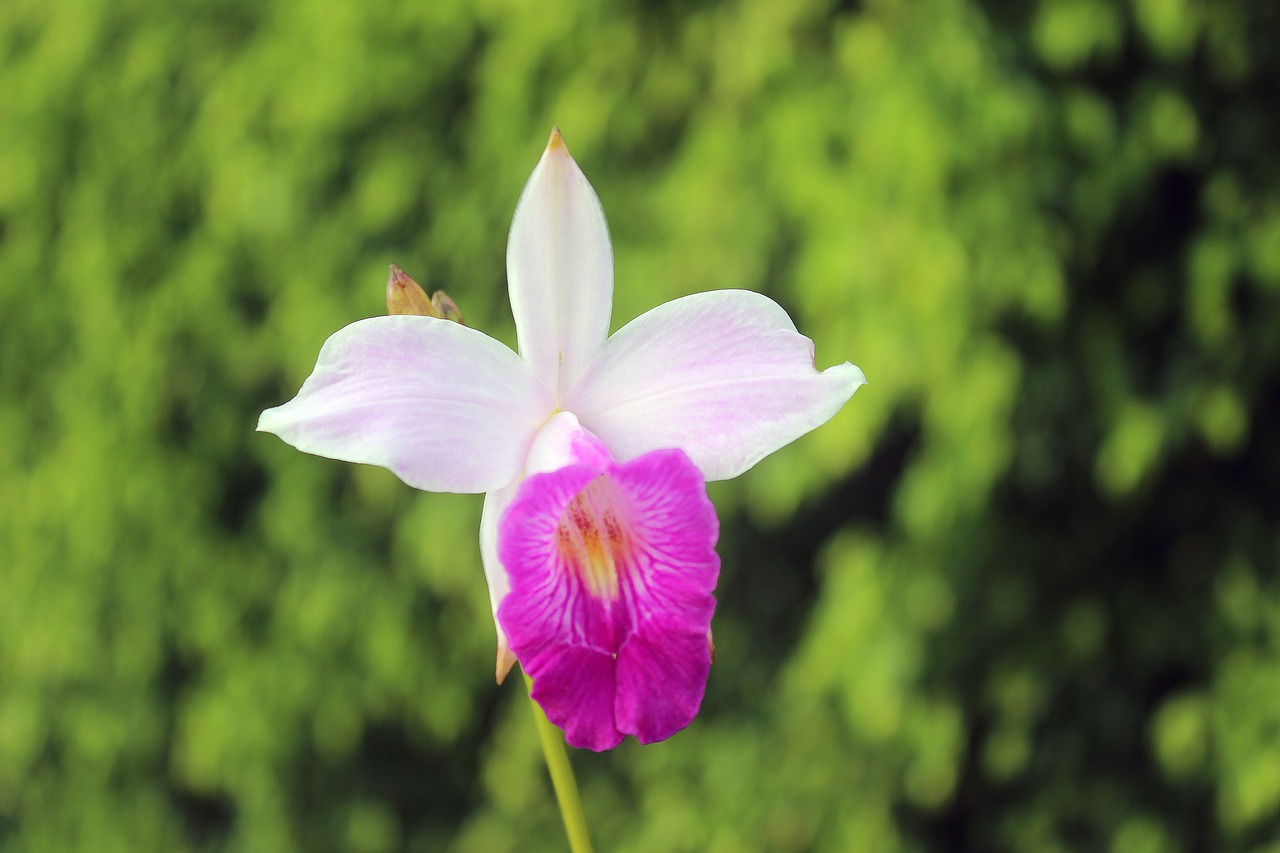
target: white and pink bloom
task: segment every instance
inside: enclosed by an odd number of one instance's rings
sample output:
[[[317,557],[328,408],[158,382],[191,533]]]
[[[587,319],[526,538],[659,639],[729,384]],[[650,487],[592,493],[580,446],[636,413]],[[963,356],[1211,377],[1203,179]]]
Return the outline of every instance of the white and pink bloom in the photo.
[[[701,704],[710,665],[709,636],[719,561],[714,549],[719,527],[704,482],[730,478],[832,417],[866,379],[848,362],[820,372],[814,366],[813,347],[776,303],[754,292],[730,290],[696,294],[656,307],[608,337],[612,297],[612,252],[601,203],[555,131],[516,206],[506,262],[520,354],[474,329],[436,317],[405,315],[363,319],[335,333],[322,347],[315,370],[292,401],[262,413],[258,427],[311,454],[387,467],[412,487],[439,492],[486,493],[479,540],[498,634],[498,680],[517,658],[533,681],[533,697],[573,745],[599,750],[613,747],[629,734],[648,744],[686,727]]]

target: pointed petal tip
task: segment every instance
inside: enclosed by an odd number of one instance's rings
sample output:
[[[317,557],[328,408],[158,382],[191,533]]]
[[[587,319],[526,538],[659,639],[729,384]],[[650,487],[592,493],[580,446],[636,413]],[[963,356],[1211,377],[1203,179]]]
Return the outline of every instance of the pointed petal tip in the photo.
[[[497,684],[501,686],[516,662],[516,658],[511,652],[504,638],[500,638],[497,651],[495,675]]]
[[[841,398],[837,411],[854,396],[857,391],[868,383],[864,373],[858,366],[846,361],[821,371],[821,377],[830,377],[835,387],[841,388],[839,393]],[[833,410],[832,415],[836,414]]]
[[[547,153],[562,151],[567,154],[568,152],[567,146],[558,127],[553,127],[546,148]]]
[[[271,417],[275,409],[265,410],[260,414],[255,427],[256,432],[274,433],[276,431],[270,426]]]
[[[818,372],[823,376],[839,380],[847,389],[850,396],[868,382],[864,373],[858,366],[847,361],[829,367]]]

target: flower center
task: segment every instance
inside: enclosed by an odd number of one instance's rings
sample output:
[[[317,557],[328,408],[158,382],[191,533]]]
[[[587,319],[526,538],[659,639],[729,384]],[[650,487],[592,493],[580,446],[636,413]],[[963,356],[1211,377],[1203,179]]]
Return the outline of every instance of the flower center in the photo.
[[[594,597],[612,600],[619,597],[619,565],[626,565],[630,555],[631,543],[622,519],[618,497],[607,477],[601,476],[592,481],[572,500],[562,516],[557,527],[557,542],[567,570],[574,572]]]

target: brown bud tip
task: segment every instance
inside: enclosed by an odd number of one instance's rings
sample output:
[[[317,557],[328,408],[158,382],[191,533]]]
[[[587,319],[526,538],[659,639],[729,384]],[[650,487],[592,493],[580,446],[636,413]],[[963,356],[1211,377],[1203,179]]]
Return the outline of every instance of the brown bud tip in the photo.
[[[506,642],[504,637],[499,642],[496,659],[496,683],[501,685],[516,662],[516,658],[511,652]]]
[[[414,315],[440,317],[422,287],[405,273],[398,265],[392,264],[387,284],[386,299],[388,313],[392,315]]]
[[[461,310],[454,301],[443,290],[438,290],[432,296],[430,301],[438,317],[465,325]]]
[[[567,146],[557,126],[553,128],[547,146],[547,152],[563,150],[567,153]]]

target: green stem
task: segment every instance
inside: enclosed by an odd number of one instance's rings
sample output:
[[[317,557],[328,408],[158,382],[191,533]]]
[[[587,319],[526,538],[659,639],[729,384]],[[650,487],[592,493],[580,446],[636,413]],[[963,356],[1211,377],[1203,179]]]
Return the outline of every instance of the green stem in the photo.
[[[566,751],[562,733],[547,718],[540,706],[530,698],[530,700],[545,758],[559,806],[562,819],[572,853],[591,853],[592,848],[573,773]],[[531,692],[532,680],[525,674],[525,682]]]

